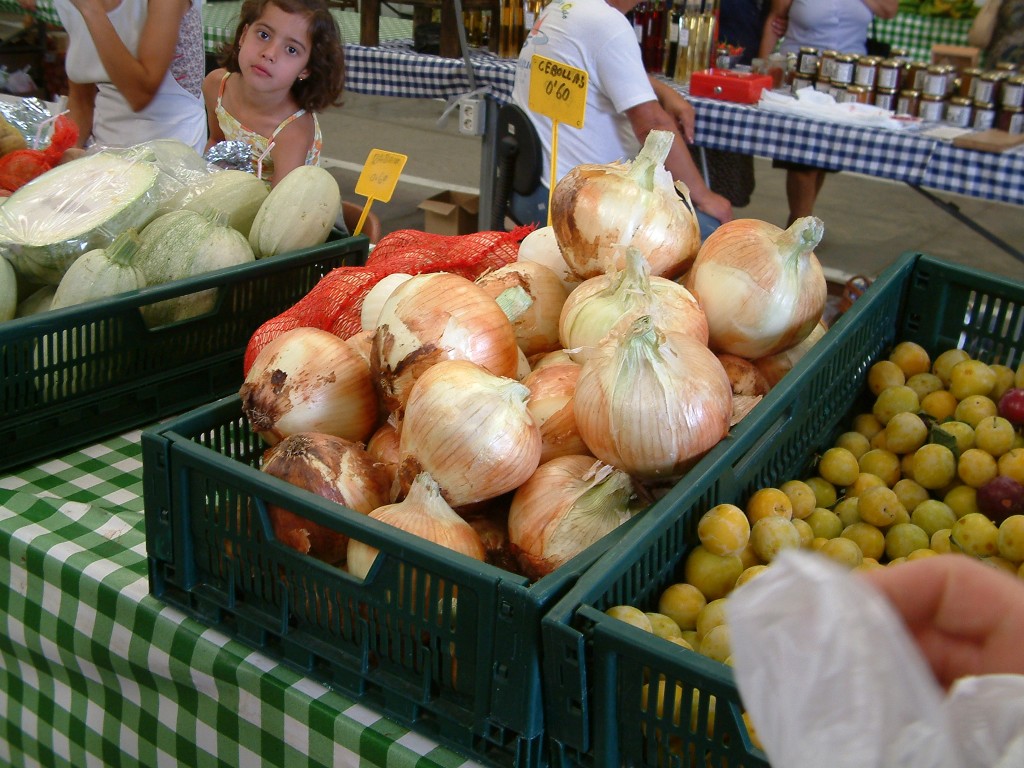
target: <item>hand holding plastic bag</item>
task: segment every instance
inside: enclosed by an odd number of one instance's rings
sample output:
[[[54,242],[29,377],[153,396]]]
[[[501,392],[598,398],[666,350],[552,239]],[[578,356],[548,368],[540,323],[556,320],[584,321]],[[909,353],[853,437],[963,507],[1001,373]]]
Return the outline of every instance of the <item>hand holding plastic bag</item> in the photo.
[[[1024,765],[1024,675],[990,675],[963,678],[945,694],[898,614],[882,593],[820,555],[796,551],[784,553],[765,573],[730,596],[728,604],[735,675],[741,696],[772,764],[789,768],[891,768],[898,765],[919,768],[956,768]]]

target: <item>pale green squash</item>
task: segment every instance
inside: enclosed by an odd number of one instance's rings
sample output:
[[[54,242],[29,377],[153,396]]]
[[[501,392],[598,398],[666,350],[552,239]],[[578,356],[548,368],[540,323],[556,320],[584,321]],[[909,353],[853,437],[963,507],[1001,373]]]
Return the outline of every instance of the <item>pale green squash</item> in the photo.
[[[245,171],[228,169],[214,173],[199,188],[197,192],[183,207],[189,210],[200,212],[208,206],[227,214],[227,224],[248,238],[253,222],[263,203],[270,193],[269,185],[254,175]]]
[[[18,302],[18,292],[17,277],[13,267],[6,258],[0,255],[0,323],[14,318],[16,314]]]
[[[132,262],[141,244],[138,232],[132,228],[122,233],[105,249],[97,249],[82,255],[68,269],[57,288],[49,308],[56,309],[111,297],[119,293],[146,287],[145,274]]]
[[[256,258],[264,258],[300,249],[308,248],[325,242],[341,209],[341,194],[336,180],[327,170],[318,166],[300,166],[289,172],[271,191],[260,207],[249,234],[249,241]]]

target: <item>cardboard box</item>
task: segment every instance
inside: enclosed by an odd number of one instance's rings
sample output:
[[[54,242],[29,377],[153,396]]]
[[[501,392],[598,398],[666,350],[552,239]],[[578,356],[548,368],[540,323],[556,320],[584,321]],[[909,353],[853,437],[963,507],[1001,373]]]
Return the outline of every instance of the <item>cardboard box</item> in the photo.
[[[422,202],[418,207],[424,211],[424,232],[446,235],[459,235],[472,233],[478,231],[479,195],[452,191],[444,191]]]
[[[942,44],[933,44],[931,50],[932,64],[947,64],[955,66],[959,70],[978,66],[980,61],[980,49],[976,47]]]

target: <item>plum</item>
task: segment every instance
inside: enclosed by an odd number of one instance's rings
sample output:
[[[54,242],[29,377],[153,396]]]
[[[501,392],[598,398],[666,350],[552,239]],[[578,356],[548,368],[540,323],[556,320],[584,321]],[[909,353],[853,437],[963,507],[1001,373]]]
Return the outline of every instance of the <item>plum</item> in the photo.
[[[1024,427],[1024,388],[1016,387],[1007,390],[999,399],[998,408],[999,415],[1011,422],[1017,428]]]
[[[1009,477],[999,476],[982,485],[977,492],[977,501],[979,509],[998,525],[1006,518],[1015,514],[1024,514],[1024,485]]]

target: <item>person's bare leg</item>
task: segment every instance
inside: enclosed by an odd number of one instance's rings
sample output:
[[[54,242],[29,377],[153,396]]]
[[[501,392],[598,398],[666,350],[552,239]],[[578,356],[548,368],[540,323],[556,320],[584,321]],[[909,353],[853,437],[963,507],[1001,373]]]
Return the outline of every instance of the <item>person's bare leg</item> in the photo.
[[[812,215],[816,199],[823,185],[825,174],[822,170],[815,169],[799,170],[787,169],[786,186],[787,197],[789,208],[789,218],[787,222],[787,226],[800,217]]]

